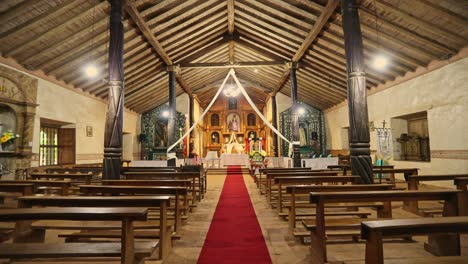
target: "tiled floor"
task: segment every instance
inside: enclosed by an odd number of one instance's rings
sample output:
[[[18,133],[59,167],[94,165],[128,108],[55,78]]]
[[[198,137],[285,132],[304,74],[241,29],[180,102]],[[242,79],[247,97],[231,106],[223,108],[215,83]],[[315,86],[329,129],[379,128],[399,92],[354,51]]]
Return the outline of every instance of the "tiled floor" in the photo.
[[[244,179],[253,204],[267,244],[273,263],[278,264],[309,263],[314,263],[309,253],[308,246],[303,244],[288,233],[287,223],[278,217],[275,210],[271,209],[266,201],[265,196],[259,194],[257,187],[250,176],[244,174]],[[204,200],[199,205],[194,212],[190,213],[188,223],[182,227],[182,239],[175,242],[174,247],[170,255],[164,262],[166,264],[183,264],[196,263],[209,228],[223,185],[226,176],[223,174],[212,174],[211,172],[208,176],[208,190]],[[365,243],[338,243],[327,245],[329,261],[338,263],[342,262],[355,264],[360,263],[364,263],[364,257]],[[405,243],[385,243],[385,258],[420,257],[432,256],[423,249],[423,242],[427,238],[423,237],[416,237],[417,242]],[[394,213],[395,217],[399,218],[412,215],[394,205]]]

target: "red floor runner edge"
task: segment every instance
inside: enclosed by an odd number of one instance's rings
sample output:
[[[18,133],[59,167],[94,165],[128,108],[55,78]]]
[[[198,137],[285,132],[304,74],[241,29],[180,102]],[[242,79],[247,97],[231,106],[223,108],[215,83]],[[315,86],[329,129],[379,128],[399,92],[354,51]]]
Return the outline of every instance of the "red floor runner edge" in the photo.
[[[224,263],[272,263],[263,235],[243,179],[240,167],[229,166],[227,170],[227,175],[221,195],[208,232],[205,242],[198,260],[199,264]]]

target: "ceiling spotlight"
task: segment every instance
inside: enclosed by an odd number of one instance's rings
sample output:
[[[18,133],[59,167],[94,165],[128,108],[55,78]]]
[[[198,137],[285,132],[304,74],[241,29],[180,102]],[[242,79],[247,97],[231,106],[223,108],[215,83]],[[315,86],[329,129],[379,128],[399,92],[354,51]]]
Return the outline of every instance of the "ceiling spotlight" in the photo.
[[[254,70],[254,73],[258,73],[258,69],[256,67]]]
[[[305,109],[301,107],[297,109],[297,113],[301,115],[305,114]]]
[[[87,77],[92,78],[96,77],[99,73],[98,69],[94,64],[90,63],[91,64],[87,64],[84,68],[84,72]]]
[[[371,64],[373,68],[379,71],[385,70],[387,67],[389,63],[389,59],[387,57],[380,54],[376,56],[375,57],[372,62],[372,64]]]
[[[164,118],[168,118],[169,116],[169,111],[168,110],[164,110],[162,113],[162,115]]]

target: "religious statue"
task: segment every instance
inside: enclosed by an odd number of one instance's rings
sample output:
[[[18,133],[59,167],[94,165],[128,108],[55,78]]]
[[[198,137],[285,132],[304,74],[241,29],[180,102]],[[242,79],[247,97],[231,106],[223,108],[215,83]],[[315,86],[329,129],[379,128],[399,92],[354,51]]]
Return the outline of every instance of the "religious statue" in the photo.
[[[229,130],[237,132],[238,130],[239,132],[239,125],[237,117],[237,115],[234,115],[232,119],[229,121],[228,126]]]

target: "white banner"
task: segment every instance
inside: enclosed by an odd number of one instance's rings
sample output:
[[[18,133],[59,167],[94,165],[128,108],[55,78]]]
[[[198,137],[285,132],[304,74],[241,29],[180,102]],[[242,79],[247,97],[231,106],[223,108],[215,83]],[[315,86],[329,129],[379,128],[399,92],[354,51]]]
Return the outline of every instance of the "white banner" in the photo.
[[[377,133],[377,157],[383,160],[387,160],[391,159],[393,155],[392,142],[392,134],[391,130],[386,128],[382,129],[377,128],[379,129],[376,129]]]

